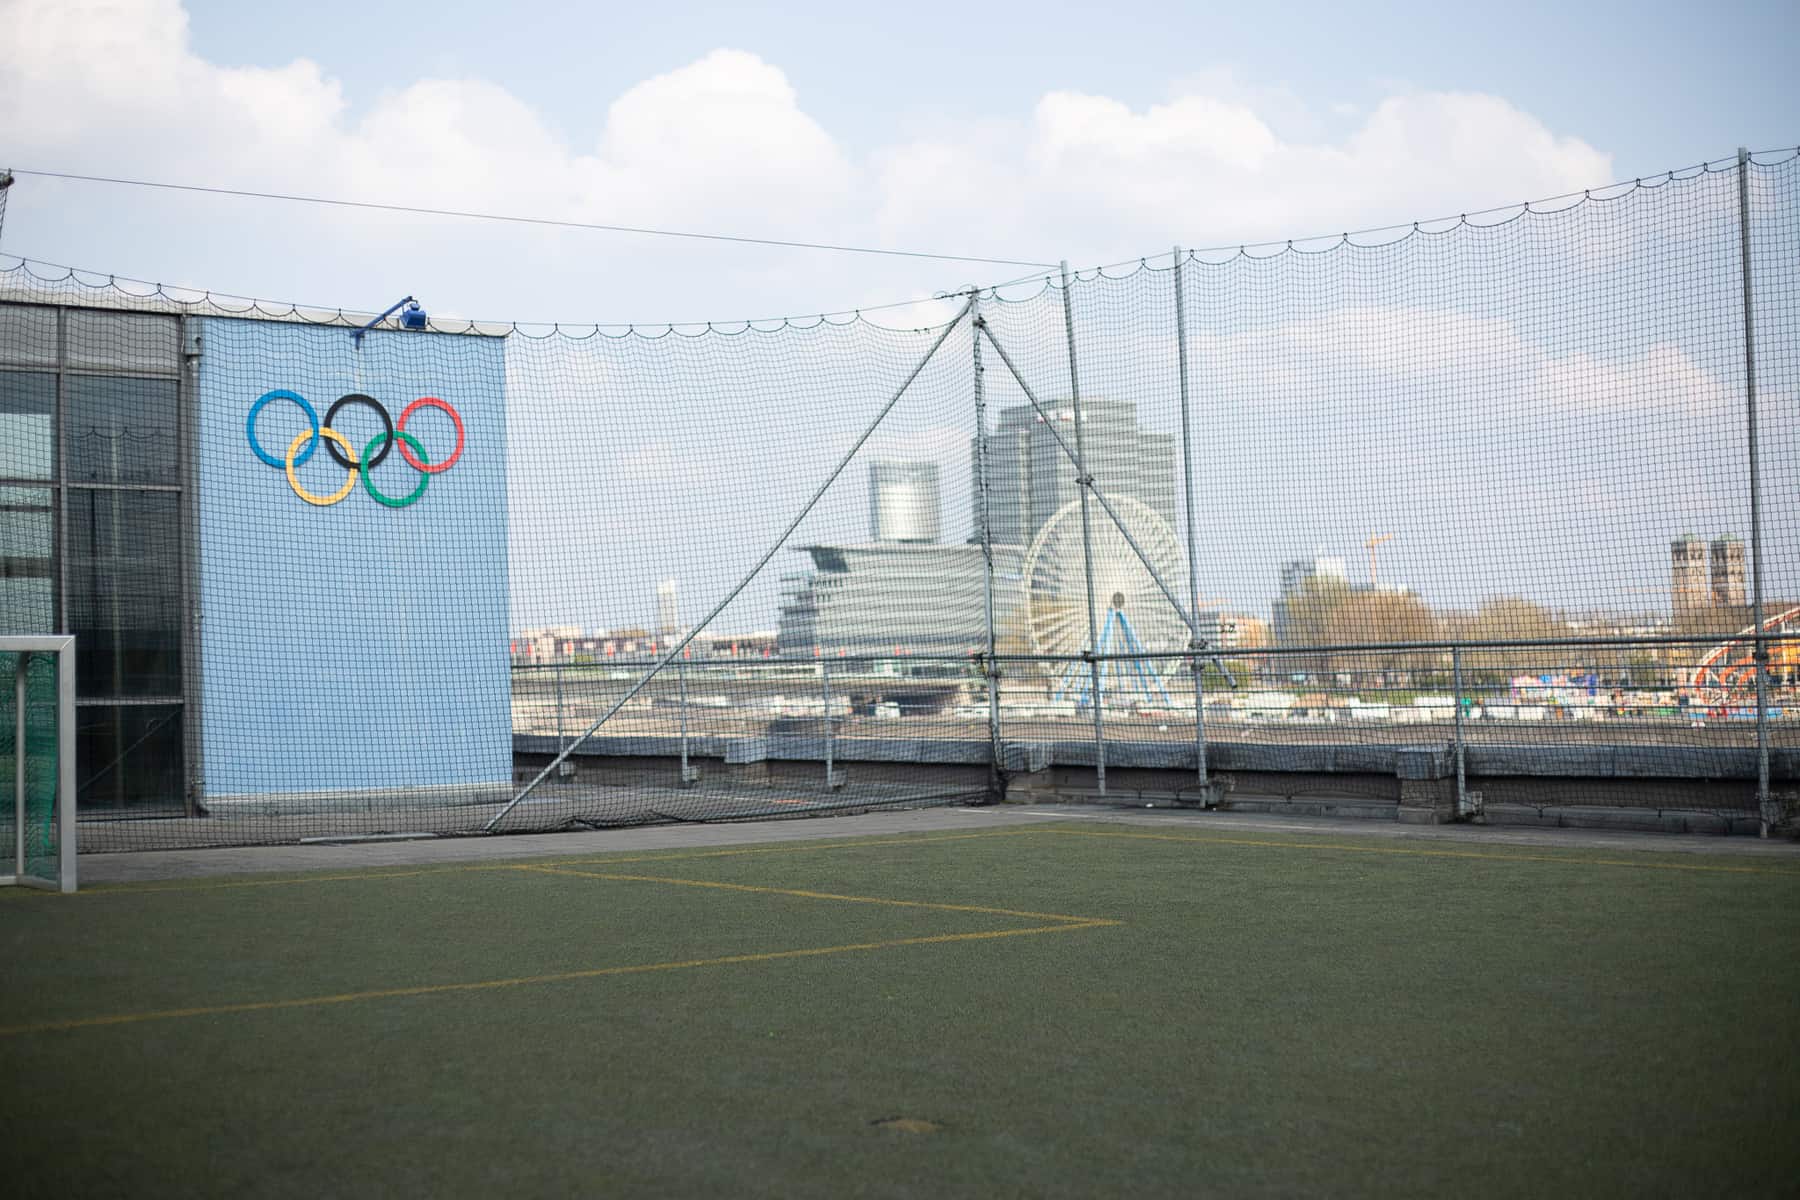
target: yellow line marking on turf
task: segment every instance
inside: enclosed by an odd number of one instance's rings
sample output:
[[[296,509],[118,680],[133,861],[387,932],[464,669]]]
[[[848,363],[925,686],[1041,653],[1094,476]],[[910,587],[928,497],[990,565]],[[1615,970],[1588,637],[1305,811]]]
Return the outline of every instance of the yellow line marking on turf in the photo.
[[[192,1007],[45,1022],[0,1027],[0,1037],[187,1018],[327,1006],[365,1001],[480,991],[610,977],[805,958],[906,947],[1059,933],[1118,925],[1115,921],[1094,920],[1075,923],[966,933],[927,935],[889,940],[590,969],[480,981],[381,989],[290,999]]]
[[[1167,834],[1131,833],[1041,826],[1030,831],[1081,837],[1127,839],[1394,855],[1554,863],[1591,866],[1611,866],[1658,870],[1722,873],[1753,873],[1800,878],[1800,871],[1751,866],[1738,866],[1641,861],[1541,854],[1513,854],[1322,842],[1297,842],[1217,836],[1191,836]]]
[[[461,863],[385,872],[375,867],[360,871],[260,879],[233,879],[211,882],[102,884],[84,888],[72,895],[83,896],[185,892],[272,887],[288,885],[420,877],[429,875],[513,870],[524,864],[516,859],[496,862]],[[824,839],[784,845],[629,855],[618,853],[572,858],[547,858],[539,864],[550,866],[619,864],[857,848],[874,846],[927,844],[1003,836],[1020,836],[1035,831],[1028,829],[1007,829],[938,836],[877,839]]]
[[[712,858],[783,853],[798,853],[825,849],[873,847],[896,845],[915,845],[1003,837],[1027,836],[1037,830],[1030,828],[985,830],[981,832],[932,836],[831,841],[811,840],[782,845],[765,845],[701,851],[682,851],[626,857],[613,854],[562,860],[548,860],[545,865],[565,866]]]
[[[579,871],[545,865],[517,864],[513,869],[613,881],[651,883],[759,894],[782,895],[810,899],[967,913],[1099,925],[1116,925],[1122,922],[1110,919],[1007,909],[1003,908],[830,893],[805,890],[648,875]]]

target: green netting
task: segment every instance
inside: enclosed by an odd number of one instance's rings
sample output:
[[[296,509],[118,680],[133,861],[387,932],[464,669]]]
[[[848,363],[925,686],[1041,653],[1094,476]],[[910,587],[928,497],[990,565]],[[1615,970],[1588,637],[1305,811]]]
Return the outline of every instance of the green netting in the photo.
[[[21,874],[42,879],[57,878],[56,798],[58,775],[58,696],[57,661],[51,654],[0,653],[0,777],[4,777],[6,802],[0,824],[4,829],[4,851],[9,863],[16,848],[17,770],[18,763],[16,689],[20,660],[25,661],[27,695],[25,730],[25,859]]]

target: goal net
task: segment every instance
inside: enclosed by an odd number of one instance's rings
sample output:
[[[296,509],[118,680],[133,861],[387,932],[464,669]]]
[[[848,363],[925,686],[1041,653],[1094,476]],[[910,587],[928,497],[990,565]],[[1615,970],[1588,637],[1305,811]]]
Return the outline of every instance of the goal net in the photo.
[[[0,767],[11,799],[0,814],[7,864],[0,871],[0,883],[26,885],[72,893],[76,886],[73,637],[0,637]]]

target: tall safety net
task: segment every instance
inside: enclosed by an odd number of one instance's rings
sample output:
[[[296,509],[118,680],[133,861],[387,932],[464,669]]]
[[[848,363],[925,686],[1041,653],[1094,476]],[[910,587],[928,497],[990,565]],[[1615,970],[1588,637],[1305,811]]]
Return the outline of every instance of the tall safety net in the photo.
[[[72,631],[79,641],[81,836],[89,849],[570,828],[774,816],[1056,794],[1553,822],[1604,809],[1650,827],[1727,829],[1777,821],[1800,768],[1800,163],[1778,156],[1719,165],[1503,213],[1307,244],[1178,253],[941,297],[907,330],[860,319],[585,333],[439,321],[422,332],[352,314],[254,306],[18,265],[0,283],[0,491],[7,578],[0,631]]]

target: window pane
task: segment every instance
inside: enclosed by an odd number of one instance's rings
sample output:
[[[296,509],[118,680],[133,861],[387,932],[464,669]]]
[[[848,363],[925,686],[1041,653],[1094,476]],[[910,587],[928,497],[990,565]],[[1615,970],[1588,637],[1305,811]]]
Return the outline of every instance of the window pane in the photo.
[[[176,424],[176,384],[169,380],[69,376],[66,381],[69,480],[87,482],[176,484],[180,482],[179,439]]]
[[[76,310],[67,312],[68,330],[68,365],[75,367],[135,371],[172,372],[179,367],[179,321],[174,317],[138,314]]]
[[[93,491],[76,488],[68,492],[68,630],[77,637],[77,694],[83,697],[181,695],[181,555],[178,493],[119,490]]]
[[[57,378],[52,373],[0,371],[0,478],[25,479],[51,479],[54,461],[54,414]]]
[[[0,632],[38,634],[54,632],[54,605],[52,543],[52,492],[46,488],[0,487]]]
[[[77,706],[76,714],[77,809],[153,808],[179,808],[183,803],[183,708],[178,705],[141,705],[133,706]]]
[[[54,366],[56,362],[56,334],[55,311],[48,307],[0,305],[0,364]]]

